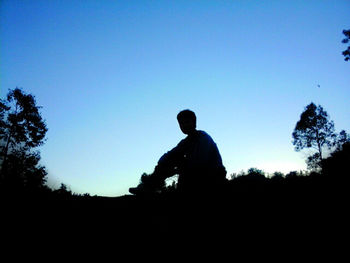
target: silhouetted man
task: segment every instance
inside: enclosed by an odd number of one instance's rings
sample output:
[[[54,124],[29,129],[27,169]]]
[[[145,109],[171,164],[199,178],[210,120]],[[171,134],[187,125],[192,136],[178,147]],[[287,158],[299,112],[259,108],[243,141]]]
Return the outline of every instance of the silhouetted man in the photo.
[[[183,110],[176,116],[181,130],[187,137],[181,141],[177,146],[165,154],[160,158],[153,174],[141,177],[141,183],[135,188],[130,188],[129,191],[134,194],[138,194],[152,190],[163,184],[165,179],[176,174],[179,174],[177,187],[180,192],[185,193],[209,191],[214,191],[224,183],[226,179],[226,170],[222,163],[222,160],[217,146],[211,137],[205,132],[196,129],[196,116],[194,112],[189,110]]]

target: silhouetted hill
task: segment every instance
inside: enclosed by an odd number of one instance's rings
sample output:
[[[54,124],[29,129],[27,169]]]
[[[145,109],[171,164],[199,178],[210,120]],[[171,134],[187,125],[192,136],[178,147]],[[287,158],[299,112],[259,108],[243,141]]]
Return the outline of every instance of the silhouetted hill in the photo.
[[[296,247],[308,248],[312,245],[322,249],[333,244],[342,245],[342,237],[348,227],[348,195],[349,183],[348,170],[339,170],[340,165],[345,169],[349,159],[348,154],[349,149],[347,145],[338,153],[334,153],[325,163],[325,172],[305,174],[293,172],[285,176],[277,175],[269,178],[256,171],[230,179],[220,191],[204,194],[183,197],[173,190],[145,197],[129,195],[114,197],[75,195],[66,191],[51,191],[43,189],[37,192],[1,192],[3,226],[7,233],[3,238],[10,240],[29,240],[37,238],[55,243],[80,247],[96,246],[101,240],[122,240],[126,244],[146,246],[151,244],[158,247],[181,247],[195,244],[219,246],[229,245],[229,249],[243,247],[252,250],[267,244],[270,249],[284,248],[295,253],[301,252]]]
[[[194,196],[189,199],[183,199],[175,193],[167,193],[146,197],[128,195],[117,197],[85,196],[72,196],[68,198],[46,195],[14,197],[7,196],[3,198],[9,210],[15,210],[19,218],[25,218],[26,214],[33,217],[48,216],[46,222],[63,222],[67,225],[75,221],[87,222],[91,221],[101,223],[101,227],[110,224],[116,231],[121,227],[123,231],[148,231],[147,222],[157,228],[154,230],[164,234],[170,233],[173,227],[176,229],[177,219],[190,215],[198,218],[196,224],[212,222],[221,220],[227,222],[227,230],[237,223],[247,225],[251,221],[264,223],[273,222],[279,224],[278,218],[283,219],[286,224],[293,223],[293,218],[300,222],[299,218],[306,220],[320,221],[327,214],[323,214],[340,206],[341,210],[347,192],[345,186],[318,174],[308,176],[298,176],[284,179],[280,181],[263,177],[257,178],[248,175],[236,178],[227,182],[226,188],[218,195]],[[164,218],[167,222],[163,224],[159,221]],[[203,212],[203,217],[199,216]]]
[[[346,192],[338,191],[342,188],[335,185],[330,188],[329,182],[323,178],[314,176],[316,178],[292,178],[278,183],[266,178],[257,180],[251,188],[246,185],[252,183],[248,178],[239,178],[229,181],[226,190],[220,195],[197,196],[185,200],[173,193],[140,198],[136,196],[128,195],[117,197],[74,197],[70,198],[48,197],[44,199],[38,196],[12,199],[3,210],[4,224],[7,233],[2,237],[12,243],[19,240],[23,243],[32,246],[32,252],[39,247],[33,240],[40,240],[40,251],[50,251],[54,247],[64,251],[80,252],[86,255],[87,251],[107,251],[120,254],[125,246],[137,255],[141,248],[145,249],[154,256],[171,253],[175,255],[184,255],[184,251],[195,254],[201,258],[211,252],[218,256],[225,255],[235,259],[240,255],[262,257],[259,250],[271,256],[282,252],[298,258],[306,253],[314,255],[328,251],[332,245],[342,246],[343,234],[348,224]]]

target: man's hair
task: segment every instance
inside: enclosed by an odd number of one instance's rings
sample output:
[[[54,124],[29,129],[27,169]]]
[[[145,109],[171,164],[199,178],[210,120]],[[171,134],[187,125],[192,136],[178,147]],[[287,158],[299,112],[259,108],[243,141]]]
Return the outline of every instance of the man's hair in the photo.
[[[182,110],[182,111],[178,113],[177,118],[178,121],[180,121],[184,119],[192,119],[195,123],[196,121],[196,116],[194,112],[188,109],[184,110]]]

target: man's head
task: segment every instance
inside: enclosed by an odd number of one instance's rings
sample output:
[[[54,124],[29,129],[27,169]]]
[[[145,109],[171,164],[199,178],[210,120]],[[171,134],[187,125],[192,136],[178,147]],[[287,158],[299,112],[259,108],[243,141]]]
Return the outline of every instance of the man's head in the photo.
[[[188,110],[184,110],[178,113],[177,118],[180,128],[183,133],[188,135],[196,131],[196,116],[194,112],[190,110],[186,109]]]

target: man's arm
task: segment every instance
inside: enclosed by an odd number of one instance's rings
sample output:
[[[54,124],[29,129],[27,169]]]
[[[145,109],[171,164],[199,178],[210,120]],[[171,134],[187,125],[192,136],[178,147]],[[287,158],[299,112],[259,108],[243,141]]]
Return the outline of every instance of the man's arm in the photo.
[[[175,168],[180,164],[184,157],[186,146],[186,142],[184,138],[176,147],[161,156],[155,169],[155,172],[159,174],[164,174],[165,178],[169,177],[173,175],[174,175]]]

